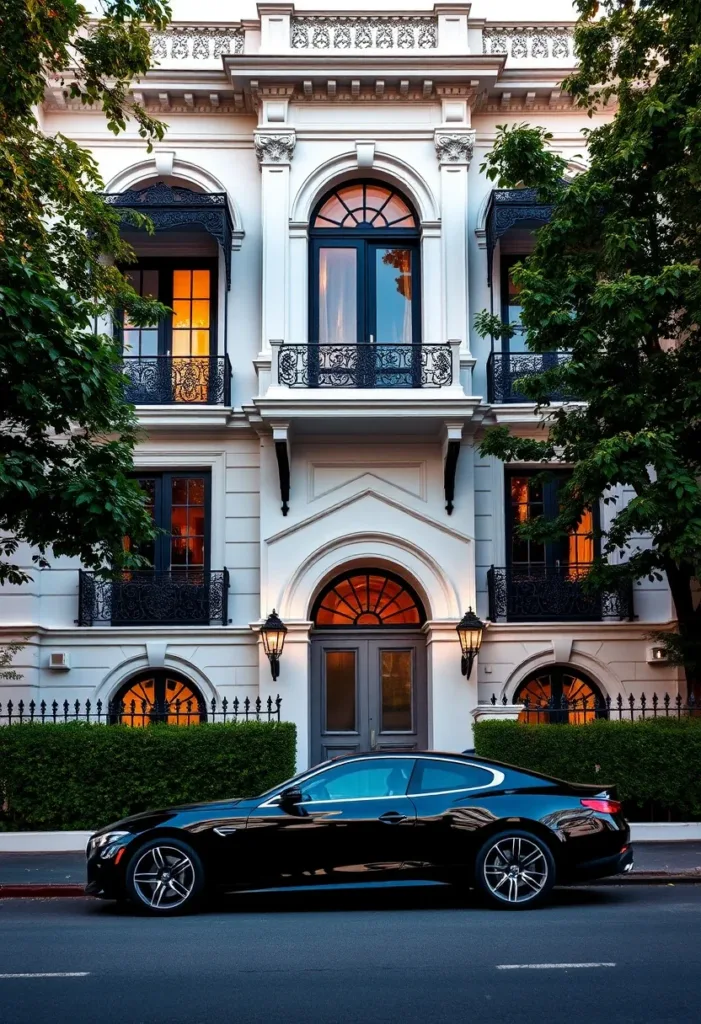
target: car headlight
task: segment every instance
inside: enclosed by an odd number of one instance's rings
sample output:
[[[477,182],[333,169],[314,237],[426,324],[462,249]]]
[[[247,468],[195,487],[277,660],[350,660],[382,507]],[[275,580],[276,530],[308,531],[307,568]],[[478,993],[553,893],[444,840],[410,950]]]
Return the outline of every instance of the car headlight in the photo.
[[[88,844],[88,857],[92,856],[99,851],[101,859],[108,859],[114,856],[118,847],[118,841],[124,837],[131,834],[126,831],[114,831],[91,837]]]

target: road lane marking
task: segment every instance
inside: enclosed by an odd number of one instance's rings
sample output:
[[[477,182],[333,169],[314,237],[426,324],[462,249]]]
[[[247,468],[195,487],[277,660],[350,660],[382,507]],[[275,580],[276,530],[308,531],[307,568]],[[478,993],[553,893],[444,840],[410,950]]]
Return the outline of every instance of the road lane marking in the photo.
[[[559,969],[582,968],[612,968],[617,965],[612,962],[590,962],[588,963],[551,963],[529,964],[507,964],[497,965],[497,969],[501,970],[524,969]]]
[[[36,972],[34,973],[0,973],[0,979],[36,978],[53,978],[76,977],[84,977],[89,976],[90,972]]]

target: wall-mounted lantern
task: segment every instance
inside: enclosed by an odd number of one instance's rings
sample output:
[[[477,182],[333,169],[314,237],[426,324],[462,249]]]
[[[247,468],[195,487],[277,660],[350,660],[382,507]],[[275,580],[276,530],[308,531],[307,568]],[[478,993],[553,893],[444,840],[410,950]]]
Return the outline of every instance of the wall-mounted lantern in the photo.
[[[474,613],[470,607],[456,628],[459,638],[462,652],[461,667],[462,674],[469,679],[475,657],[479,651],[482,641],[483,632],[485,625]]]
[[[278,679],[279,673],[279,662],[283,650],[287,628],[274,609],[260,629],[266,655],[269,659],[273,681]]]

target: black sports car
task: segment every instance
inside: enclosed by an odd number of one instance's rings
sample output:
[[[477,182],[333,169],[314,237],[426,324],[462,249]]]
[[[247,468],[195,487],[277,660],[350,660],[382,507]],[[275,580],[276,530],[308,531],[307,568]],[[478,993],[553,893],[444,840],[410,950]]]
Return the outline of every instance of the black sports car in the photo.
[[[89,840],[87,893],[107,899],[126,900],[154,914],[170,914],[195,908],[207,890],[237,891],[264,888],[412,880],[447,882],[478,889],[491,905],[520,909],[543,903],[554,884],[592,879],[632,869],[633,859],[628,827],[612,787],[572,784],[471,755],[429,752],[375,752],[341,757],[316,766],[254,798],[224,800],[137,814],[100,830]]]

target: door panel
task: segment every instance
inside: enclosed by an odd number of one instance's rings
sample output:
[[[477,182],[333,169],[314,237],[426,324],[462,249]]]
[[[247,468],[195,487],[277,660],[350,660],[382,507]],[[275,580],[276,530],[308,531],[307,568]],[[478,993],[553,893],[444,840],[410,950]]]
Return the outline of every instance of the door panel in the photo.
[[[416,636],[360,638],[357,632],[342,638],[336,633],[333,638],[315,637],[312,644],[312,762],[346,753],[375,749],[418,749],[427,745],[426,676],[425,639]]]

